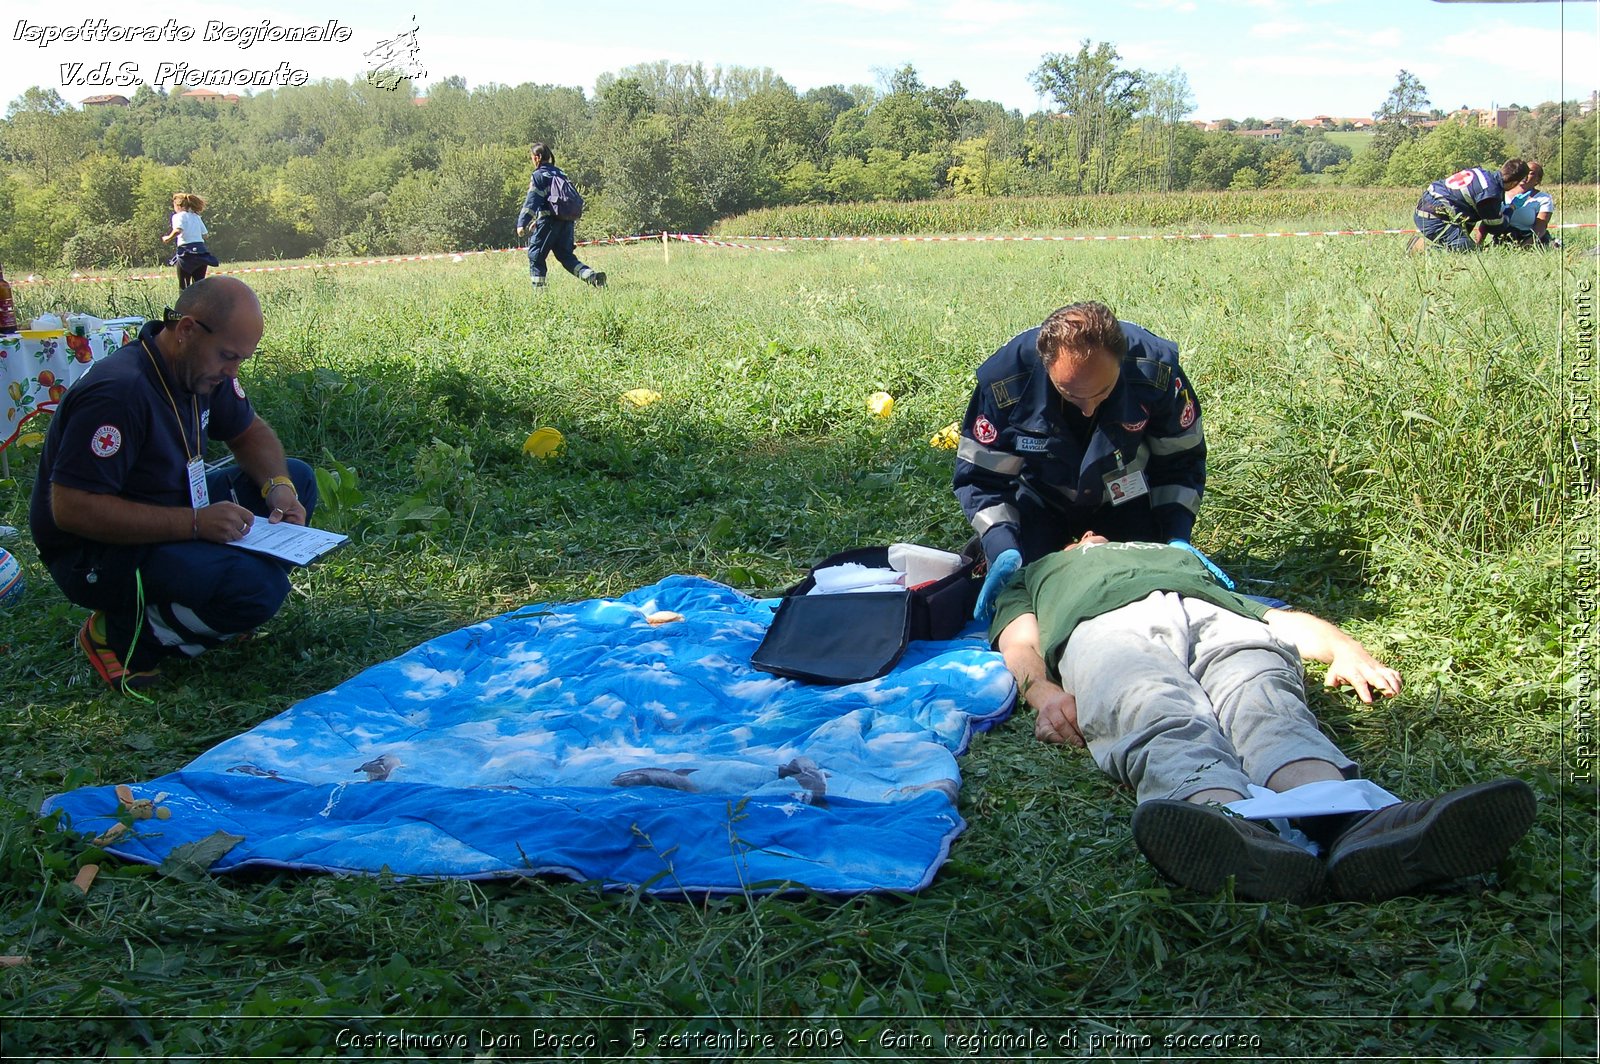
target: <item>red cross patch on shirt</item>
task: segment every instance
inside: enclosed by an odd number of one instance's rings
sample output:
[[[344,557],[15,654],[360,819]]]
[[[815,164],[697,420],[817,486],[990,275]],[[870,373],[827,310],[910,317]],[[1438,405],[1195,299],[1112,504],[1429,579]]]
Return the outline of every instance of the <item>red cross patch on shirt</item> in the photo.
[[[110,424],[105,424],[96,429],[91,438],[90,445],[92,451],[97,457],[108,458],[114,455],[119,451],[122,444],[122,434],[119,428]]]

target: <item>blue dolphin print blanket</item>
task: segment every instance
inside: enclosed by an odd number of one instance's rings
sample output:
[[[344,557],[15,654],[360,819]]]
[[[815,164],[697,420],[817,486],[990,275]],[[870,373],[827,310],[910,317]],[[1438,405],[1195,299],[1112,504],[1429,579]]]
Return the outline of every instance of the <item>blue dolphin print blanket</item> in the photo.
[[[753,671],[748,662],[773,615],[773,605],[701,577],[675,576],[617,598],[523,608],[431,640],[214,747],[180,770],[138,785],[88,787],[50,798],[44,805],[124,859],[160,864],[179,848],[225,833],[238,839],[209,868],[215,873],[257,865],[334,872],[477,878],[548,874],[659,893],[915,891],[927,885],[965,825],[957,811],[960,755],[973,735],[1008,716],[1017,691],[1003,663],[978,632],[947,642],[913,642],[894,671],[875,681],[837,687],[809,685]]]

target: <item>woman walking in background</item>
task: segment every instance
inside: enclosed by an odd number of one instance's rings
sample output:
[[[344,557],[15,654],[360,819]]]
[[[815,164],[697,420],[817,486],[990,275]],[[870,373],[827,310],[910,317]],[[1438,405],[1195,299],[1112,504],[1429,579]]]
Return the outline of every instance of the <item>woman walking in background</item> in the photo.
[[[525,200],[518,218],[516,231],[519,238],[529,236],[527,251],[533,288],[543,289],[546,284],[546,262],[551,253],[565,269],[579,279],[596,288],[605,287],[606,273],[595,270],[577,258],[575,252],[575,222],[582,214],[584,206],[582,197],[565,173],[556,166],[553,150],[543,143],[534,143],[529,150],[534,167]]]
[[[205,207],[205,199],[194,193],[176,193],[172,198],[173,211],[170,232],[161,238],[164,243],[177,239],[177,250],[168,263],[176,267],[180,290],[205,277],[208,267],[221,265],[216,257],[208,250],[204,238],[208,230],[200,216]]]

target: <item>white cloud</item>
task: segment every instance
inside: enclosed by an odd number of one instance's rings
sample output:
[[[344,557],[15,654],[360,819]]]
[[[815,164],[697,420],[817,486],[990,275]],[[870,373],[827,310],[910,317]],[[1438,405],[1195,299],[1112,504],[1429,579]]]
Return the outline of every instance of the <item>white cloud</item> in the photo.
[[[847,8],[853,10],[879,14],[907,12],[914,8],[913,0],[815,0],[814,6],[826,6]]]
[[[438,670],[413,662],[402,666],[402,674],[415,685],[416,689],[406,692],[405,698],[417,700],[430,700],[461,684],[464,679],[463,670]]]
[[[1317,28],[1309,23],[1285,20],[1272,20],[1258,22],[1251,26],[1246,35],[1252,38],[1274,40],[1292,37],[1310,36],[1316,33]]]
[[[1565,49],[1566,78],[1572,86],[1570,95],[1586,95],[1596,80],[1596,34],[1568,31],[1564,36],[1560,31],[1501,22],[1491,25],[1481,38],[1477,32],[1448,35],[1440,44],[1443,49],[1464,54],[1470,49],[1474,54],[1474,66],[1498,68],[1521,77],[1531,77],[1556,83],[1562,75],[1561,66]],[[1494,48],[1480,49],[1476,44],[1484,39],[1495,41]],[[1523,100],[1527,105],[1542,101]]]
[[[1152,11],[1160,13],[1167,13],[1190,14],[1198,10],[1198,5],[1192,0],[1141,0],[1127,6],[1137,11]]]
[[[754,678],[733,683],[728,685],[727,692],[730,696],[738,700],[751,703],[761,702],[775,695],[787,687],[791,681],[776,677],[772,678]]]
[[[970,32],[976,27],[992,27],[1036,20],[1048,13],[1040,5],[1010,0],[954,0],[944,6],[938,15],[939,20],[948,25],[953,25],[965,32]]]

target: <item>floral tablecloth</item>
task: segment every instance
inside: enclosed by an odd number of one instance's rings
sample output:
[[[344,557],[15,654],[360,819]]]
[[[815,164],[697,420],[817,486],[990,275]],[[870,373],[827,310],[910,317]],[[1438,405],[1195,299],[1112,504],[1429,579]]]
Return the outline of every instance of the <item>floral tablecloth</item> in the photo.
[[[31,330],[18,334],[0,335],[0,429],[0,452],[16,442],[28,421],[37,414],[53,412],[64,391],[91,369],[95,362],[134,339],[143,323],[142,317],[114,319],[80,337],[61,330]]]

